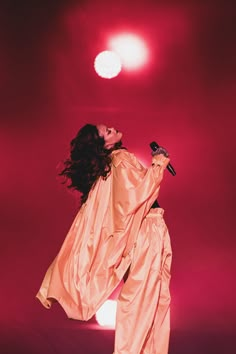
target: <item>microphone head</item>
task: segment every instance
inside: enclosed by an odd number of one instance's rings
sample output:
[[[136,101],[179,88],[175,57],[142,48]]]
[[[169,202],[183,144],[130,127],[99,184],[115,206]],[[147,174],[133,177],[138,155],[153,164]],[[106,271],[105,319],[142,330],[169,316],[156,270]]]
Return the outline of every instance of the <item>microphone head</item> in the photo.
[[[153,151],[156,151],[159,147],[159,145],[154,141],[150,143],[150,146]]]

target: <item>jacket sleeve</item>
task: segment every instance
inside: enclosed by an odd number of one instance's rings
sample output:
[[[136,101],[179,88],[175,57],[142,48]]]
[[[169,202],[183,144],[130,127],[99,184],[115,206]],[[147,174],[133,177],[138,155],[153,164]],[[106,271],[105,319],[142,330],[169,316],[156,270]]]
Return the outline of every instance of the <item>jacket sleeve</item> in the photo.
[[[143,167],[134,155],[124,150],[120,150],[113,156],[113,185],[112,189],[113,203],[118,213],[124,216],[129,215],[137,210],[146,202],[151,205],[158,196],[161,182],[162,181],[165,168],[169,161],[169,159],[163,156],[153,159],[153,164],[148,168]],[[162,163],[158,163],[160,159]]]

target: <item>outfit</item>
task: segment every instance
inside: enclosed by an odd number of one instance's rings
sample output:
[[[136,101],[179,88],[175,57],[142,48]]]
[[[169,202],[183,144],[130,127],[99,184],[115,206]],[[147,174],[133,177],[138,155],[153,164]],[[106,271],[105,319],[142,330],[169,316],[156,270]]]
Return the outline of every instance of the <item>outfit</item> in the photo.
[[[169,234],[163,218],[163,208],[151,208],[157,198],[163,176],[164,169],[158,165],[154,165],[147,169],[142,166],[134,155],[121,148],[112,152],[112,171],[106,179],[100,178],[90,191],[87,201],[83,204],[78,213],[57,256],[49,268],[36,297],[49,309],[54,301],[59,302],[69,318],[87,321],[94,315],[101,305],[105,302],[127,273],[127,278],[123,286],[118,299],[114,354],[167,354],[169,339],[169,316],[170,298],[169,289],[171,258],[171,248]]]

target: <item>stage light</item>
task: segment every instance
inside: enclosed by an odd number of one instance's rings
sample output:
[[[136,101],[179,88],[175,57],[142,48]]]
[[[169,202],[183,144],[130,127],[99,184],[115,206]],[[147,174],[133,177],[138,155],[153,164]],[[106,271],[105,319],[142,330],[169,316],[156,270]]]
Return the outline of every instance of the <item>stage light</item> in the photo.
[[[107,300],[100,308],[96,313],[95,317],[99,325],[102,326],[111,328],[115,328],[116,315],[117,303],[116,301],[112,300]]]
[[[107,51],[100,52],[96,57],[94,63],[94,67],[97,74],[103,78],[110,79],[115,77],[120,73],[121,69],[121,61],[119,55],[111,51],[105,50]]]
[[[113,36],[108,39],[108,49],[109,49],[115,52],[120,56],[123,68],[129,70],[135,70],[140,68],[145,65],[148,61],[149,57],[149,53],[148,48],[144,40],[140,37],[134,34],[126,33]]]

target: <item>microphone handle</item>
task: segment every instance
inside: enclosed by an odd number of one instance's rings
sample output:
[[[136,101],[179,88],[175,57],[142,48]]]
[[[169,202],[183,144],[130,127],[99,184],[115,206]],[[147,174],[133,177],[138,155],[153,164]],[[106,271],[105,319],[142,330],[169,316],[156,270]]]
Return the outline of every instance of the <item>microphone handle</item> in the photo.
[[[150,145],[151,149],[155,152],[160,146],[154,141],[150,143]],[[167,166],[168,171],[174,176],[176,175],[176,172],[171,164],[169,163]]]
[[[176,172],[171,164],[169,163],[167,166],[168,171],[174,176],[176,175]]]

